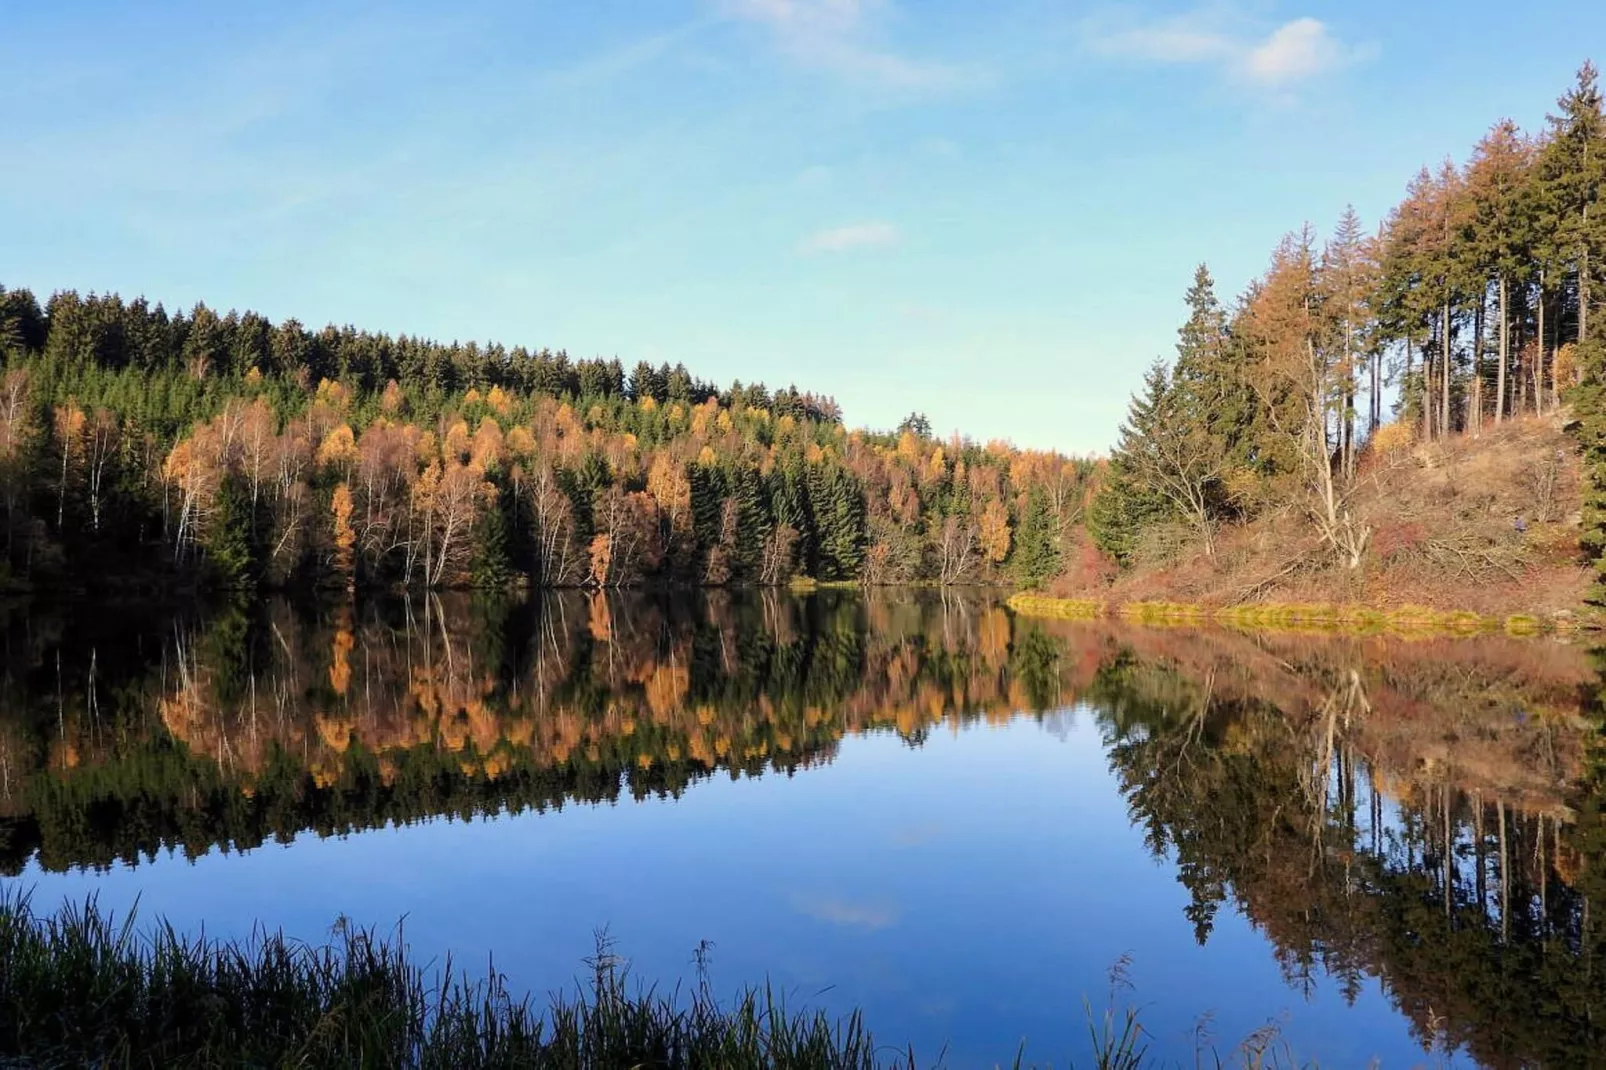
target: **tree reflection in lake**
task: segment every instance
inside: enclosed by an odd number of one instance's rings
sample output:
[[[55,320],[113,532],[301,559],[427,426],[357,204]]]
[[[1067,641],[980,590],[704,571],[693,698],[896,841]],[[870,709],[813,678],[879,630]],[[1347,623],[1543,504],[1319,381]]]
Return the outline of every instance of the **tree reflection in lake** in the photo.
[[[685,602],[565,591],[514,605],[435,597],[385,606],[334,606],[309,615],[279,600],[257,610],[143,624],[135,650],[119,650],[115,665],[103,652],[118,645],[99,616],[82,610],[47,621],[14,619],[0,694],[0,806],[9,872],[35,853],[47,868],[132,861],[169,843],[196,854],[218,843],[247,847],[310,828],[325,834],[432,815],[672,794],[718,769],[736,776],[795,771],[829,758],[842,735],[885,726],[913,741],[946,716],[1008,718],[1025,700],[1010,690],[1010,617],[999,604],[974,600],[698,594]]]
[[[1588,1066],[1602,1051],[1606,985],[1596,960],[1606,948],[1598,914],[1600,839],[1596,673],[1576,647],[1511,640],[1348,641],[1129,630],[1112,644],[1121,652],[1103,663],[1086,700],[1105,712],[1110,760],[1153,849],[1172,858],[1192,900],[1189,910],[1199,941],[1207,940],[1218,909],[1230,901],[1270,938],[1290,984],[1308,987],[1320,969],[1357,994],[1366,975],[1378,975],[1424,1045],[1465,1050],[1486,1066]]]
[[[666,598],[568,592],[491,603],[459,597],[298,607],[282,601],[223,613],[73,606],[5,615],[0,701],[0,867],[7,873],[136,862],[172,845],[190,855],[423,819],[682,793],[709,775],[795,774],[833,758],[843,737],[884,729],[917,746],[933,728],[1085,708],[1097,719],[1132,818],[1189,891],[1188,916],[1198,940],[1207,942],[1224,906],[1243,912],[1267,939],[1296,989],[1330,975],[1353,994],[1375,975],[1424,1043],[1492,1066],[1583,1065],[1603,1043],[1606,985],[1599,900],[1606,843],[1600,802],[1606,778],[1599,728],[1600,674],[1581,646],[1503,638],[1411,641],[1206,632],[1018,619],[989,597],[708,592]]]

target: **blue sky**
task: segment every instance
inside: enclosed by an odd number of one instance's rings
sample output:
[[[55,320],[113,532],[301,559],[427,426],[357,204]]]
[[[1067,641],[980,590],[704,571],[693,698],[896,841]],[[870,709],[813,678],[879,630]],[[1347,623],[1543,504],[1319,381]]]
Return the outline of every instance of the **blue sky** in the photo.
[[[1229,295],[1260,270],[1279,235],[1308,219],[1323,230],[1351,201],[1372,226],[1420,165],[1465,152],[1501,116],[1537,127],[1592,45],[1606,61],[1606,6],[1558,0],[1511,3],[1078,3],[1041,0],[594,0],[590,2],[147,4],[60,1],[8,11],[0,41],[0,97],[7,140],[0,175],[0,283],[36,289],[116,290],[186,307],[194,302],[401,332],[675,362],[720,382],[757,379],[835,394],[851,423],[888,427],[912,409],[928,412],[936,429],[1084,453],[1107,449],[1146,364],[1170,350],[1192,265],[1206,259]]]

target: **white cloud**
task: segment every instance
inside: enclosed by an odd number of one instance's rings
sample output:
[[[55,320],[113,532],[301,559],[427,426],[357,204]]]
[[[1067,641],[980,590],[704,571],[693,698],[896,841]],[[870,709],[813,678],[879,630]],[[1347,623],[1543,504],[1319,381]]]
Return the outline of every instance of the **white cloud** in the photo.
[[[836,253],[862,248],[883,247],[895,243],[899,236],[897,229],[890,223],[873,221],[845,225],[823,230],[809,236],[800,243],[799,250],[805,253]]]
[[[1261,43],[1252,48],[1242,61],[1242,73],[1254,80],[1273,85],[1282,85],[1343,67],[1358,57],[1358,53],[1333,37],[1327,26],[1316,19],[1307,17],[1295,20],[1280,27]]]
[[[1171,63],[1211,61],[1227,59],[1237,51],[1238,45],[1229,37],[1204,25],[1199,16],[1183,15],[1162,19],[1146,24],[1131,25],[1089,24],[1086,28],[1089,41],[1098,51],[1108,54]]]
[[[718,9],[731,18],[765,27],[777,47],[797,62],[844,76],[905,90],[951,87],[965,80],[965,73],[950,64],[911,58],[875,44],[872,24],[885,5],[884,0],[718,0]]]
[[[1102,18],[1083,23],[1083,39],[1090,48],[1102,54],[1169,64],[1197,64],[1214,66],[1237,80],[1269,88],[1285,89],[1301,81],[1334,71],[1370,57],[1372,49],[1345,44],[1320,20],[1310,17],[1297,18],[1263,34],[1230,24],[1218,9],[1148,20]]]

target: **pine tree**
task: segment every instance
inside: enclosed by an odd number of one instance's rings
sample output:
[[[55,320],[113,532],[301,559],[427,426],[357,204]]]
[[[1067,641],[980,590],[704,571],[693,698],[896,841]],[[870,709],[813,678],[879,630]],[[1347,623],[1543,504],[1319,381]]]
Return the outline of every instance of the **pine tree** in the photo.
[[[1369,302],[1375,281],[1364,233],[1353,207],[1346,208],[1323,252],[1320,273],[1326,328],[1322,342],[1327,351],[1327,360],[1338,383],[1335,418],[1338,434],[1339,463],[1346,476],[1353,478],[1357,462],[1356,411],[1358,380],[1369,344]],[[1374,378],[1373,389],[1374,400],[1379,388]]]
[[[809,491],[811,511],[815,518],[818,535],[818,578],[824,580],[844,580],[856,578],[863,565],[867,531],[867,519],[863,491],[851,473],[837,466],[817,465],[810,469]]]
[[[505,490],[499,489],[496,499],[479,517],[474,530],[474,550],[470,567],[471,580],[476,588],[500,588],[507,584],[511,575],[509,550],[511,525],[507,513],[511,497]]]
[[[1577,306],[1576,339],[1586,366],[1600,359],[1600,336],[1606,328],[1594,314],[1600,298],[1595,278],[1606,255],[1606,204],[1602,204],[1606,183],[1606,121],[1596,68],[1587,61],[1578,71],[1575,86],[1558,100],[1558,114],[1550,116],[1550,136],[1538,159],[1538,180],[1545,201],[1555,215],[1555,245],[1573,273]]]
[[[1606,207],[1601,196],[1606,189],[1606,120],[1595,68],[1587,62],[1578,73],[1575,86],[1559,100],[1559,114],[1552,116],[1550,138],[1537,160],[1539,195],[1555,215],[1555,246],[1571,265],[1575,278],[1577,309],[1576,342],[1583,373],[1582,384],[1575,394],[1576,433],[1584,453],[1586,472],[1582,515],[1584,530],[1581,540],[1592,556],[1597,578],[1590,600],[1606,605],[1606,346],[1601,343],[1606,317],[1593,307],[1601,299],[1593,278],[1606,254]]]
[[[254,586],[257,577],[250,530],[250,501],[248,491],[237,476],[230,474],[221,481],[203,542],[203,548],[213,581],[218,586],[226,588],[248,588]]]
[[[743,467],[734,471],[729,481],[737,517],[737,537],[734,562],[737,577],[744,581],[752,581],[758,575],[764,542],[773,530],[762,478],[756,469]]]
[[[1532,175],[1533,147],[1511,120],[1505,120],[1495,125],[1476,147],[1468,171],[1468,194],[1471,203],[1469,243],[1476,270],[1485,287],[1490,279],[1494,283],[1496,307],[1495,342],[1497,349],[1492,411],[1496,422],[1503,421],[1510,411],[1508,378],[1513,354],[1512,339],[1513,291],[1526,286],[1532,277],[1532,259],[1534,208]]]
[[[1059,573],[1061,565],[1061,551],[1058,532],[1046,497],[1040,489],[1035,488],[1029,493],[1025,510],[1016,534],[1016,544],[1010,560],[1012,570],[1018,581],[1030,588],[1040,587]]]
[[[1131,559],[1139,528],[1167,520],[1180,520],[1194,528],[1207,554],[1214,552],[1213,527],[1231,508],[1224,480],[1235,462],[1247,466],[1252,452],[1246,439],[1253,422],[1254,396],[1244,374],[1208,269],[1201,263],[1185,296],[1190,314],[1178,332],[1177,360],[1171,368],[1157,361],[1146,374],[1142,393],[1133,397],[1108,474],[1088,521],[1097,545],[1123,562]]]

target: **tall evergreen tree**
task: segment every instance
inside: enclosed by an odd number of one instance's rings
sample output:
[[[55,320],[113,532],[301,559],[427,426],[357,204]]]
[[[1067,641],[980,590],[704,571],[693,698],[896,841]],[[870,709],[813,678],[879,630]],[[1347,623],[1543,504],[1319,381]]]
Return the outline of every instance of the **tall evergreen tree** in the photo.
[[[1495,422],[1502,422],[1510,410],[1508,377],[1512,363],[1513,290],[1527,285],[1532,277],[1533,213],[1532,177],[1533,147],[1510,119],[1497,123],[1477,145],[1468,168],[1468,194],[1471,202],[1470,231],[1471,256],[1483,281],[1493,280],[1496,303],[1495,337],[1497,349],[1492,409]]]
[[[1017,580],[1027,587],[1040,587],[1059,573],[1061,565],[1061,549],[1058,532],[1047,498],[1039,488],[1029,492],[1010,562]]]
[[[1565,258],[1573,275],[1577,305],[1575,338],[1586,362],[1600,359],[1598,335],[1606,329],[1593,314],[1600,295],[1595,280],[1606,252],[1606,205],[1602,205],[1606,182],[1606,123],[1596,67],[1586,62],[1578,72],[1575,86],[1558,100],[1558,113],[1550,117],[1550,136],[1538,159],[1538,179],[1544,198],[1556,218],[1554,244]]]

